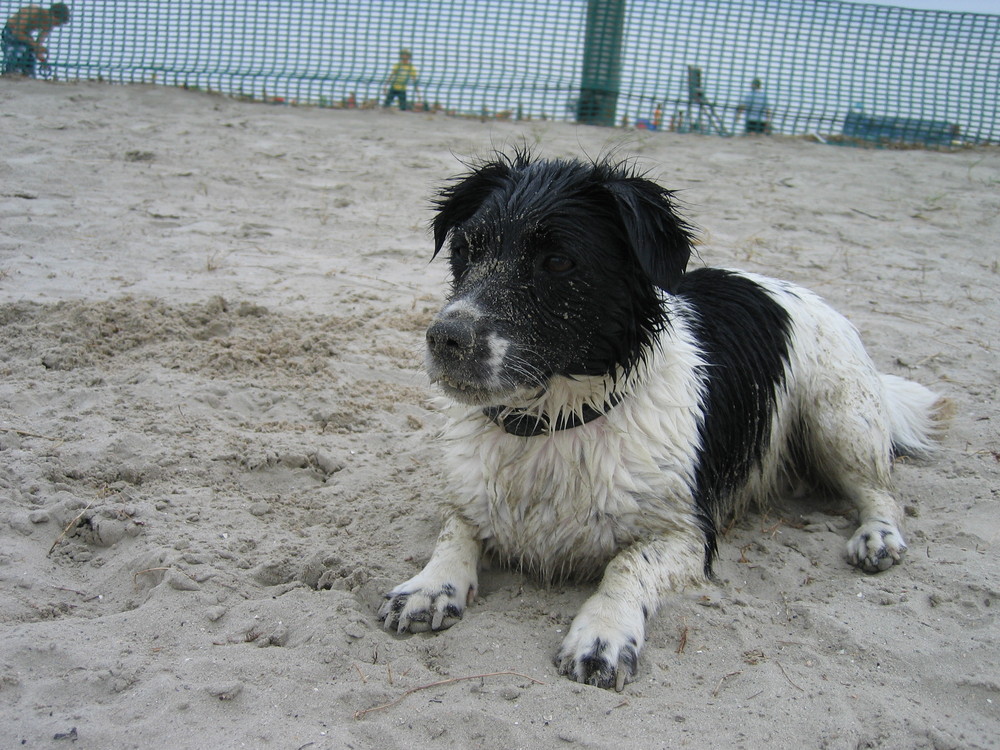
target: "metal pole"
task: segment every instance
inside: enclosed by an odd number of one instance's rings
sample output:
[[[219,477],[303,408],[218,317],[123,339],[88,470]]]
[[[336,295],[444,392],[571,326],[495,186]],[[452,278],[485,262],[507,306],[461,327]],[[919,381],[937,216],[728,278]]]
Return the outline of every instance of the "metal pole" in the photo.
[[[621,54],[625,12],[625,0],[588,0],[588,4],[580,97],[577,102],[577,119],[579,123],[614,127],[621,74]]]

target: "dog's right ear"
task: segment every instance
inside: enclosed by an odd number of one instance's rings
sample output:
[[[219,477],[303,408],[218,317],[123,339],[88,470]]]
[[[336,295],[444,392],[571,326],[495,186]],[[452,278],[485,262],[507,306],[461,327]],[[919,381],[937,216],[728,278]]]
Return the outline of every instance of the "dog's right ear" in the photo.
[[[499,158],[493,161],[482,164],[440,191],[434,203],[437,213],[432,223],[435,246],[433,258],[439,253],[445,242],[450,231],[473,217],[490,195],[508,179],[511,172],[512,164]]]
[[[605,185],[614,198],[633,253],[652,283],[663,290],[672,291],[685,271],[692,249],[692,230],[676,210],[673,193],[640,175],[619,173]]]

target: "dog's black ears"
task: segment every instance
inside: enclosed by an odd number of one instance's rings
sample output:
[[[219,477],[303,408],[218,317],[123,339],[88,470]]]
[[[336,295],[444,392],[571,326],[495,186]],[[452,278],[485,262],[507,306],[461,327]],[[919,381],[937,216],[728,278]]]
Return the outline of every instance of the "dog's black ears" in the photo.
[[[653,284],[667,291],[673,291],[686,268],[692,249],[692,229],[677,213],[672,193],[625,166],[604,162],[587,165],[577,162],[537,162],[538,168],[544,170],[569,194],[575,190],[587,193],[603,207],[609,195],[635,259]],[[515,174],[528,172],[532,164],[531,154],[525,149],[518,149],[510,157],[499,153],[494,160],[473,166],[470,172],[440,191],[434,205],[437,211],[432,223],[436,256],[442,248],[450,231],[468,221],[492,196],[502,194]]]
[[[605,187],[614,200],[635,257],[653,284],[666,291],[674,291],[680,278],[684,273],[691,254],[693,241],[692,228],[678,215],[672,193],[653,182],[640,176],[619,173],[606,181]]]
[[[512,160],[498,158],[493,161],[474,167],[467,175],[440,191],[434,203],[437,212],[432,224],[435,245],[433,258],[439,253],[443,246],[450,230],[462,224],[474,215],[486,200],[500,188],[509,177],[515,164]],[[518,154],[517,159],[527,158]]]

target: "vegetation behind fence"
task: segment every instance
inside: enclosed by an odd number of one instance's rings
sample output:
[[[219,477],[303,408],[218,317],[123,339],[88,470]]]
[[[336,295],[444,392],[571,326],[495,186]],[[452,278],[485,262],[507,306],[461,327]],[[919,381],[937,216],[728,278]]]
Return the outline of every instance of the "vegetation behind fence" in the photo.
[[[410,105],[462,115],[563,120],[725,134],[743,131],[740,107],[755,77],[767,98],[769,132],[792,135],[812,132],[823,138],[931,145],[1000,141],[1000,16],[915,10],[828,0],[331,0],[77,0],[70,23],[56,30],[49,41],[50,65],[43,74],[61,80],[88,79],[190,86],[255,98],[325,106],[380,106],[385,93],[385,80],[403,47],[411,51],[418,78],[408,91]],[[0,10],[7,17],[23,4],[2,0]]]

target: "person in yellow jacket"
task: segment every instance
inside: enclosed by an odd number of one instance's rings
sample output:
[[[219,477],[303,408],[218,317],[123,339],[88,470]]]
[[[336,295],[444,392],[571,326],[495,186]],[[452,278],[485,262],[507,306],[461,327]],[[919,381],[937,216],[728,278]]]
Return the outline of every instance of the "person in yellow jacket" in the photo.
[[[417,71],[411,62],[410,50],[404,49],[400,51],[399,62],[395,64],[386,78],[385,83],[385,97],[383,107],[390,107],[394,99],[398,99],[401,111],[408,109],[407,96],[407,86],[412,82],[415,95],[417,91]]]

